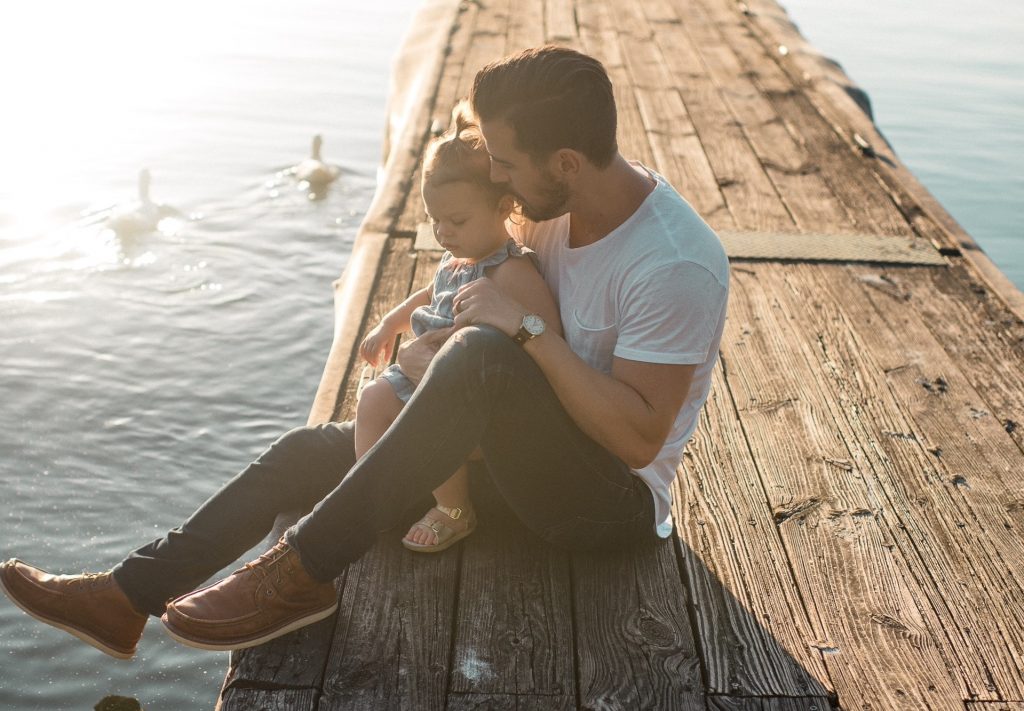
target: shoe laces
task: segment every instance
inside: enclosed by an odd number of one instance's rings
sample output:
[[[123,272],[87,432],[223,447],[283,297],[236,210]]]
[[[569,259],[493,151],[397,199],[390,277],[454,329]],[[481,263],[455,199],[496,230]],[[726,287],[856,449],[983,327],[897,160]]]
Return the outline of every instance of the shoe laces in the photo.
[[[267,581],[271,574],[271,570],[276,571],[275,581],[279,583],[283,582],[283,575],[282,566],[276,564],[289,552],[289,547],[284,542],[278,542],[274,547],[259,556],[256,560],[245,563],[242,568],[250,571],[258,576],[261,582]]]
[[[93,589],[100,580],[106,577],[106,573],[89,573],[84,571],[79,575],[73,576],[69,576],[68,585],[69,589],[79,588],[83,587]]]

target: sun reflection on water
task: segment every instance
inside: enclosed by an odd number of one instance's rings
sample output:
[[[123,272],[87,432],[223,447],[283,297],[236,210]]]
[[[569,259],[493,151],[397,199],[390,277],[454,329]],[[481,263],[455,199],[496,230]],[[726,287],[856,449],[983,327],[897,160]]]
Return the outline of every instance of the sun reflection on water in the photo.
[[[134,196],[131,185],[146,162],[170,152],[188,130],[187,112],[215,103],[225,88],[224,74],[210,71],[210,57],[237,58],[251,51],[267,52],[264,33],[232,32],[239,14],[267,1],[211,3],[184,0],[171,6],[113,0],[84,3],[67,0],[47,3],[21,3],[7,7],[0,28],[0,66],[5,67],[3,85],[5,110],[0,118],[0,233],[0,284],[9,284],[38,270],[110,268],[140,259],[138,239],[151,230],[173,237],[186,221],[183,217],[163,215],[151,226],[127,231],[111,223],[111,217]],[[185,125],[176,130],[172,113],[178,107]],[[111,189],[123,183],[124,191]]]

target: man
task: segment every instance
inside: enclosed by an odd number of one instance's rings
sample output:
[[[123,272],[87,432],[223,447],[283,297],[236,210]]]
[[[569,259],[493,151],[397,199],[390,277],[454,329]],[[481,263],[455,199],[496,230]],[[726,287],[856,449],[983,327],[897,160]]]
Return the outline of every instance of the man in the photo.
[[[421,380],[417,391],[385,437],[358,462],[353,462],[351,423],[331,424],[289,432],[201,507],[183,526],[133,552],[110,573],[93,576],[51,576],[16,559],[0,567],[0,581],[13,601],[35,617],[59,627],[117,657],[131,657],[148,614],[160,615],[169,633],[185,645],[224,651],[259,644],[332,614],[337,604],[332,580],[373,545],[379,531],[397,523],[404,511],[443,481],[479,447],[489,478],[509,508],[544,539],[567,548],[611,546],[670,535],[670,481],[707,395],[724,322],[728,289],[728,263],[715,234],[661,177],[619,155],[615,139],[616,114],[611,85],[600,62],[572,50],[546,46],[506,58],[479,71],[470,98],[492,159],[492,177],[517,194],[529,223],[510,227],[540,255],[544,276],[560,303],[564,340],[485,278],[470,284],[456,298],[456,332],[442,345],[417,340],[398,357],[405,373]],[[222,581],[182,596],[266,535],[278,511],[313,508],[270,551]]]

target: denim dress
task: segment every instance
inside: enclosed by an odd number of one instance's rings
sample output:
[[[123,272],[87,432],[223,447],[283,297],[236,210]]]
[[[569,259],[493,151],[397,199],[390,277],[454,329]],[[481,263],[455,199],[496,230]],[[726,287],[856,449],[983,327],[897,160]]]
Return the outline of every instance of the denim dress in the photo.
[[[529,257],[537,267],[537,259],[534,252],[509,238],[503,246],[490,255],[474,263],[464,263],[457,259],[449,252],[444,253],[434,277],[431,304],[414,309],[410,319],[412,330],[417,337],[428,331],[452,327],[454,323],[454,298],[461,287],[485,276],[485,269],[500,264],[510,257]],[[389,382],[400,400],[407,403],[415,389],[415,384],[405,376],[397,364],[392,364],[381,373],[379,377]]]

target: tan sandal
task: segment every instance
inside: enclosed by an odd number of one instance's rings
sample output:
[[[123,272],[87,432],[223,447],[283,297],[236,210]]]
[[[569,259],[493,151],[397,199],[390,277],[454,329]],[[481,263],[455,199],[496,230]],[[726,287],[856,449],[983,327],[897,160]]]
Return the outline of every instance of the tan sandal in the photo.
[[[419,544],[403,538],[402,543],[408,550],[420,553],[436,553],[445,550],[469,535],[475,530],[476,524],[475,516],[470,511],[467,517],[468,523],[465,530],[457,531],[446,525],[444,521],[429,520],[426,515],[418,522],[413,527],[419,526],[427,529],[434,533],[437,538],[437,542],[433,544]],[[459,520],[465,513],[460,507],[450,508],[436,504],[427,514],[435,510],[453,520]]]

